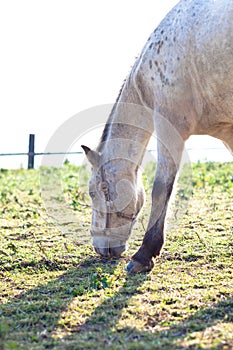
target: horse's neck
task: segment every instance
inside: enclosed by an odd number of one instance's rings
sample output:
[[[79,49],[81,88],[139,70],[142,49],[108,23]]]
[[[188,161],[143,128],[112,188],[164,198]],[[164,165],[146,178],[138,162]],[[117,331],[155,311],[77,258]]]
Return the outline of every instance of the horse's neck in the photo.
[[[105,127],[101,142],[98,148],[106,159],[106,161],[113,159],[120,159],[127,160],[135,164],[140,165],[149,140],[154,129],[153,118],[153,111],[147,107],[143,106],[139,94],[129,78],[124,85],[117,101],[114,106],[110,116]]]

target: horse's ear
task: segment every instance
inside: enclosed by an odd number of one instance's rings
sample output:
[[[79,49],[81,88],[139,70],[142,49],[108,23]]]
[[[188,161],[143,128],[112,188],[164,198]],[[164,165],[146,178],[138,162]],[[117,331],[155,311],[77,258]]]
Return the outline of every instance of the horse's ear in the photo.
[[[91,164],[94,167],[98,167],[99,163],[100,157],[99,153],[95,151],[90,149],[89,147],[82,145],[81,146],[83,149],[86,155],[88,160]]]

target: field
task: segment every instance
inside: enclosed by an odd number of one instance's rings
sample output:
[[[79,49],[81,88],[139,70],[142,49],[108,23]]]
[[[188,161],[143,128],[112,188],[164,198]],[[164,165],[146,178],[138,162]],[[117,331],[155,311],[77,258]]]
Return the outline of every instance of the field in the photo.
[[[0,170],[0,226],[1,231],[0,250],[0,350],[19,349],[25,350],[54,349],[60,350],[91,349],[99,350],[106,349],[122,350],[177,349],[233,349],[233,179],[233,163],[220,164],[214,163],[196,164],[182,172],[168,223],[166,245],[160,257],[155,260],[155,267],[150,273],[138,275],[127,275],[124,269],[131,256],[140,245],[148,217],[150,201],[149,197],[132,235],[127,252],[118,260],[105,261],[96,256],[90,244],[89,233],[91,210],[87,190],[88,177],[85,169],[76,167],[66,163],[62,169],[18,170]],[[155,167],[149,164],[143,176],[147,193],[149,194]]]

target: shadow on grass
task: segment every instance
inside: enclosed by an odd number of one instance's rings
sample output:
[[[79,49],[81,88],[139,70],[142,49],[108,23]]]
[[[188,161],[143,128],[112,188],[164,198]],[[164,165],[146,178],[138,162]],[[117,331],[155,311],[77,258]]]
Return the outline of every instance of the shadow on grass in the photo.
[[[140,288],[148,278],[147,274],[126,277],[124,284],[115,294],[108,297],[97,307],[93,307],[93,311],[86,321],[77,325],[73,324],[66,329],[58,324],[63,312],[67,310],[69,306],[77,295],[77,284],[87,286],[94,266],[100,267],[109,274],[113,274],[119,262],[115,261],[106,264],[95,258],[90,258],[85,260],[77,267],[63,274],[54,280],[40,285],[14,298],[8,303],[0,306],[0,316],[2,320],[2,325],[0,331],[0,350],[17,349],[59,349],[74,350],[101,349],[105,348],[114,350],[123,349],[137,350],[142,349],[211,349],[199,346],[181,347],[182,340],[195,332],[204,330],[222,321],[227,322],[233,322],[233,297],[229,298],[222,302],[197,312],[184,320],[171,324],[162,330],[155,329],[158,322],[155,315],[152,322],[152,317],[148,318],[148,324],[144,326],[149,331],[138,331],[134,325],[119,328],[118,323],[123,310],[127,308],[132,297],[141,292]],[[58,339],[53,337],[60,329],[64,335]],[[223,349],[231,349],[230,345]]]
[[[199,349],[218,350],[222,349],[227,350],[233,349],[233,338],[232,336],[224,341],[219,341],[218,345],[209,344],[205,346],[202,342],[202,335],[200,338],[200,345],[196,342],[191,345],[181,345],[185,339],[192,340],[196,338],[196,332],[203,332],[221,322],[228,324],[232,324],[233,320],[233,297],[228,298],[207,308],[204,308],[178,322],[170,322],[169,326],[157,328],[159,321],[156,309],[154,317],[148,316],[148,322],[144,326],[145,331],[140,331],[133,325],[124,327],[118,326],[118,322],[122,314],[122,310],[128,306],[132,297],[138,293],[142,293],[139,288],[148,277],[142,275],[142,281],[138,281],[138,276],[129,276],[124,285],[118,293],[105,301],[95,309],[90,318],[77,330],[76,326],[71,332],[77,333],[62,339],[67,345],[66,349],[74,350],[83,349],[88,349],[135,350],[147,350],[162,349],[166,350]],[[213,339],[220,334],[212,334]],[[140,318],[140,312],[136,315]],[[130,294],[128,290],[132,290]]]
[[[32,289],[12,299],[7,303],[0,306],[0,350],[11,349],[46,349],[59,348],[64,349],[66,345],[59,345],[59,343],[52,335],[56,331],[61,314],[66,310],[80,291],[79,286],[84,287],[84,294],[92,290],[87,288],[90,282],[90,278],[94,273],[98,267],[111,276],[116,268],[118,261],[103,262],[97,258],[88,258],[81,263],[77,268],[74,268],[65,273],[61,273],[59,277],[47,283],[43,283]],[[49,267],[47,262],[41,261],[38,267],[38,272],[43,264],[46,269],[58,271],[65,267],[58,264],[53,264]],[[28,266],[24,264],[17,268],[23,269]],[[117,309],[116,317],[120,315],[120,309]],[[136,286],[132,293],[136,293],[137,290]],[[143,277],[140,282],[143,283],[144,279]],[[92,316],[95,317],[95,311]]]

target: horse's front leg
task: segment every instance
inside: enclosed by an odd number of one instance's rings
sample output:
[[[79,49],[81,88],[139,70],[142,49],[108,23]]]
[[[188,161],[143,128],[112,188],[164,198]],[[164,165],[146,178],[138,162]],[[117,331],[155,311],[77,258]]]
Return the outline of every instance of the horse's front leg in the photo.
[[[150,217],[146,233],[140,248],[133,256],[131,261],[127,267],[128,272],[133,272],[131,273],[147,271],[153,268],[153,257],[159,256],[161,250],[165,240],[164,233],[164,225],[168,204],[172,191],[176,175],[179,168],[184,143],[180,140],[178,142],[174,141],[173,149],[168,149],[160,140],[158,143],[158,160],[152,194],[152,205]]]

